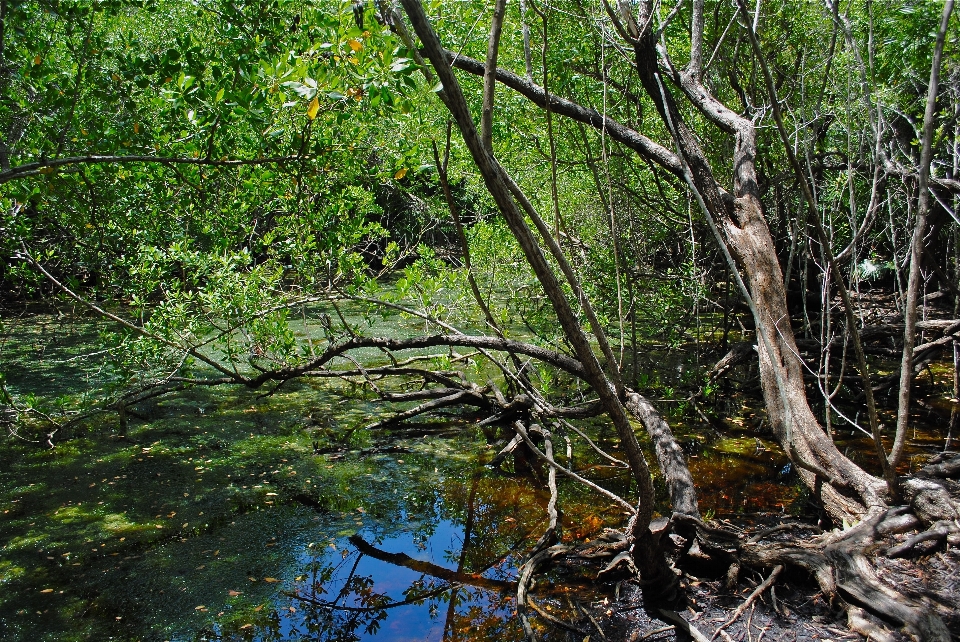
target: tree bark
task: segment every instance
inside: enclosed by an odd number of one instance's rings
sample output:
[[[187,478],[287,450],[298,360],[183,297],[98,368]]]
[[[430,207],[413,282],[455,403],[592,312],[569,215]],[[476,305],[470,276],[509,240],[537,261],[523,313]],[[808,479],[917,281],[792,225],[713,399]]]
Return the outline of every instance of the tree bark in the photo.
[[[727,199],[721,191],[707,159],[694,134],[686,124],[671,92],[661,80],[653,31],[635,34],[634,45],[635,60],[642,84],[675,137],[680,158],[688,165],[691,185],[701,196],[707,215],[716,221],[725,244],[744,273],[749,295],[752,299],[757,333],[761,384],[769,418],[778,441],[797,466],[804,481],[838,523],[857,521],[871,506],[883,506],[882,483],[840,453],[819,424],[808,403],[799,359],[786,302],[784,279],[761,203],[755,165],[757,151],[754,122],[732,111],[711,95],[697,79],[685,72],[674,72],[672,80],[699,111],[733,138],[733,199]]]
[[[911,243],[911,255],[905,306],[904,344],[901,365],[896,433],[893,447],[889,456],[889,464],[895,468],[903,457],[909,412],[915,332],[921,263],[924,251],[927,218],[930,208],[929,178],[933,151],[932,146],[936,113],[936,98],[938,91],[940,66],[947,28],[953,7],[953,0],[947,0],[944,7],[935,46],[924,116],[921,154],[918,183],[919,197],[916,220]]]

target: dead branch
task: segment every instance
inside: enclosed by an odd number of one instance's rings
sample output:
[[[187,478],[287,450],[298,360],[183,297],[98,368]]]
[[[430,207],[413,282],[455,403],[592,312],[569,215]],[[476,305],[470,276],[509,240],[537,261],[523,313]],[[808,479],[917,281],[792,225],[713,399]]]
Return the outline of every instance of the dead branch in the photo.
[[[381,421],[366,426],[366,430],[376,430],[392,424],[398,423],[434,410],[463,402],[472,403],[475,405],[486,405],[487,401],[481,396],[469,391],[461,390],[448,395],[425,403]]]
[[[711,638],[711,642],[740,617],[766,589],[770,587],[783,569],[783,565],[777,565],[763,583],[758,586],[722,625],[721,624]]]

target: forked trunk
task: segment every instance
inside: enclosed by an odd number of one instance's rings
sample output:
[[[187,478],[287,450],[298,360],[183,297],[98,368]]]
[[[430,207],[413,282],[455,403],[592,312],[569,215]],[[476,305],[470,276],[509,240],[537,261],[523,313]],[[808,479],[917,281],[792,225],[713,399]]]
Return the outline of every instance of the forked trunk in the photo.
[[[802,368],[790,321],[783,276],[759,195],[755,163],[756,155],[755,128],[753,122],[732,111],[711,95],[696,76],[679,71],[672,79],[690,102],[734,140],[733,173],[733,195],[726,194],[716,180],[710,164],[695,135],[684,122],[673,95],[660,73],[653,33],[636,33],[634,51],[641,82],[671,133],[685,168],[684,177],[697,194],[705,215],[716,223],[720,238],[743,273],[756,325],[761,384],[769,419],[779,443],[797,467],[805,483],[822,502],[828,513],[839,523],[857,521],[872,509],[885,506],[882,481],[870,475],[839,452],[819,423],[810,407],[804,386]]]

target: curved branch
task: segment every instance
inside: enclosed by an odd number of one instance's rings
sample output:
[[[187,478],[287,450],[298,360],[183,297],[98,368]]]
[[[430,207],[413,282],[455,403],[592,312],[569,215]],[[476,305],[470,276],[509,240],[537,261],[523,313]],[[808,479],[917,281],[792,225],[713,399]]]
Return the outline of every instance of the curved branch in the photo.
[[[391,351],[397,351],[441,346],[483,348],[526,355],[554,366],[561,370],[582,378],[586,375],[580,362],[564,354],[535,345],[497,337],[466,335],[435,335],[398,339],[378,337],[352,337],[344,341],[332,344],[318,357],[302,365],[263,373],[258,377],[250,380],[248,386],[257,387],[268,381],[299,376],[318,369],[335,358],[349,351],[362,348],[380,348]]]

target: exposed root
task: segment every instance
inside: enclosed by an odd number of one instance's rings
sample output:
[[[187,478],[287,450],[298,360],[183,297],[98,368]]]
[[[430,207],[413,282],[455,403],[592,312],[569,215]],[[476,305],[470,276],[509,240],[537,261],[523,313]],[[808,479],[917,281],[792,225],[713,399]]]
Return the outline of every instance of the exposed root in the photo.
[[[855,606],[848,606],[847,610],[848,622],[848,627],[853,631],[865,636],[869,640],[880,642],[894,642],[896,638],[893,633],[888,630],[880,624],[863,609]]]
[[[677,629],[684,632],[696,642],[711,642],[711,638],[709,638],[705,635],[694,625],[682,617],[675,611],[660,608],[657,612],[660,617],[666,621],[673,622]]]
[[[901,530],[907,522],[903,517],[906,509],[902,508],[880,511],[848,531],[827,533],[801,542],[766,541],[764,537],[740,538],[735,542],[735,549],[731,550],[730,534],[723,532],[720,541],[715,541],[719,533],[697,520],[693,520],[702,549],[731,556],[741,564],[762,568],[789,566],[799,567],[811,573],[826,596],[832,599],[838,598],[844,607],[862,609],[853,612],[851,621],[857,630],[870,628],[860,611],[865,610],[896,625],[916,640],[948,642],[950,635],[943,621],[928,602],[912,599],[881,582],[863,551],[875,546],[882,535]],[[749,598],[728,622],[735,620],[749,604]],[[757,596],[772,583],[769,579],[754,592]],[[692,518],[675,514],[674,519],[691,523]],[[777,531],[771,528],[768,533],[772,534]]]
[[[667,625],[669,626],[658,627],[650,630],[646,632],[638,638],[637,637],[637,642],[641,642],[650,638],[658,634],[667,632],[675,630],[675,625]]]
[[[888,549],[886,555],[891,558],[907,556],[915,551],[919,544],[930,541],[942,542],[947,540],[950,535],[959,531],[956,523],[946,520],[940,520],[934,524],[927,530],[910,537],[903,543]]]
[[[526,605],[533,609],[541,618],[561,628],[578,634],[582,636],[588,636],[589,632],[552,615],[548,613],[543,609],[529,596],[526,597]]]

